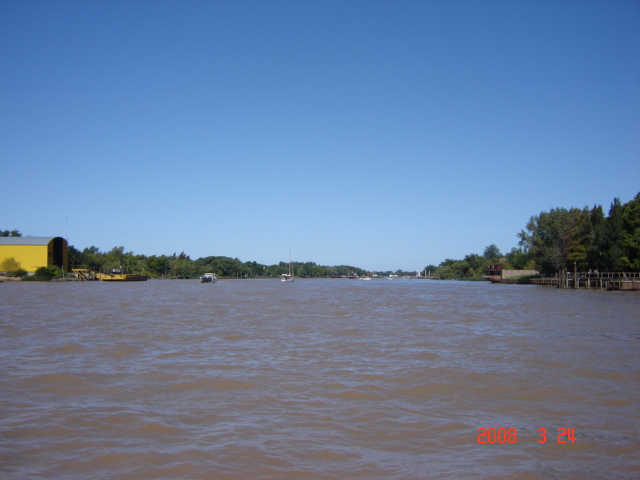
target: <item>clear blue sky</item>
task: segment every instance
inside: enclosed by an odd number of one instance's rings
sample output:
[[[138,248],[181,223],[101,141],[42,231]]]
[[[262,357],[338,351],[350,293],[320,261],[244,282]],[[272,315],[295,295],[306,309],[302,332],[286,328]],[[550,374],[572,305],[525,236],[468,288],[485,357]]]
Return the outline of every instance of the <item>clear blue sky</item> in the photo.
[[[345,264],[376,270],[412,269],[482,251],[493,242],[505,253],[518,244],[516,235],[532,215],[558,207],[609,206],[615,196],[625,204],[640,191],[640,1],[227,1],[4,1],[0,1],[0,169],[3,193],[0,227],[35,236],[66,236],[75,248],[124,246],[126,251],[154,255],[185,252],[193,258],[218,254],[269,264],[287,259],[290,245],[294,260],[330,265]]]

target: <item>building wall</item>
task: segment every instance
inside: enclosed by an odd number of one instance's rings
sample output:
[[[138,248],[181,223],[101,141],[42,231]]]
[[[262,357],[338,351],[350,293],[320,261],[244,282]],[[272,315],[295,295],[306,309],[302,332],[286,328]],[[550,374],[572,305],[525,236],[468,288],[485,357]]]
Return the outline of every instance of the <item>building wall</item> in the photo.
[[[62,247],[62,255],[58,255],[56,259],[54,253],[54,242],[53,240],[46,245],[0,245],[0,264],[4,259],[13,257],[20,264],[20,268],[28,272],[35,272],[39,267],[46,266],[52,266],[56,263],[66,271],[68,271],[68,249],[67,242],[63,240]]]
[[[48,266],[49,252],[49,245],[0,245],[0,263],[6,259],[12,257],[20,264],[20,268],[28,272],[33,272],[38,268],[42,266]]]
[[[539,273],[538,271],[534,270],[502,270],[502,278],[508,278],[529,275],[538,275]]]

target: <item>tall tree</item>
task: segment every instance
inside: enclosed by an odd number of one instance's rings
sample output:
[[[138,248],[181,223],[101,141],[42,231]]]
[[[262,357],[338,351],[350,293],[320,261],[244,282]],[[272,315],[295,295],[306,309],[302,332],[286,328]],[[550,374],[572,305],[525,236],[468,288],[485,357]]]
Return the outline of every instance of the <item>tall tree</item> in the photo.
[[[485,248],[483,255],[487,260],[493,261],[498,260],[501,256],[502,258],[502,254],[500,250],[495,244],[491,244]]]
[[[640,271],[640,192],[633,200],[624,205],[622,216],[622,247],[624,252],[623,259],[625,268],[633,270]]]
[[[522,270],[529,269],[534,269],[535,265],[533,265],[529,254],[521,247],[519,248],[513,247],[511,251],[506,255],[507,260],[507,264],[510,269]]]
[[[606,241],[607,252],[606,255],[606,266],[609,271],[621,271],[625,263],[622,258],[623,256],[623,218],[622,220],[623,207],[618,198],[614,198],[609,211],[609,214],[605,223]]]
[[[585,271],[589,269],[587,254],[588,248],[591,242],[593,228],[592,227],[589,209],[586,207],[582,210],[573,207],[569,212],[569,220],[564,242],[566,251],[562,254],[567,267],[576,266],[579,271]]]
[[[567,229],[570,219],[570,212],[562,207],[547,212],[543,212],[531,218],[526,226],[527,231],[523,230],[517,235],[520,239],[519,245],[523,247],[526,253],[530,254],[538,269],[543,273],[550,274],[557,272],[565,267],[565,260],[563,255],[566,251]]]
[[[587,250],[587,261],[590,269],[599,270],[606,270],[606,219],[601,205],[595,206],[590,210],[590,220],[592,231],[592,235]]]

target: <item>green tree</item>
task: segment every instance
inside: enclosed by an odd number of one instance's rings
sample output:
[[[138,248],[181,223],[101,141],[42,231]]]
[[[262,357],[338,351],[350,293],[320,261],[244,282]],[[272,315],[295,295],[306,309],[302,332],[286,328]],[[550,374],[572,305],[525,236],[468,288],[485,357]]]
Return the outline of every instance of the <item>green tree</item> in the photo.
[[[321,266],[315,266],[313,269],[313,275],[316,277],[322,277],[327,276],[326,270],[327,269]]]
[[[497,261],[501,256],[502,258],[502,254],[500,250],[495,244],[491,244],[485,248],[483,255],[485,259],[492,261]]]
[[[105,255],[101,253],[97,247],[93,246],[83,250],[83,266],[89,269],[96,271],[100,271],[102,269],[102,265],[106,262]]]
[[[601,206],[594,206],[590,212],[591,234],[591,238],[587,248],[587,261],[589,269],[598,270],[602,270],[606,269],[606,220]]]
[[[486,269],[489,262],[488,258],[477,254],[469,254],[464,257],[464,261],[465,261],[469,264],[470,268],[466,273],[467,276],[481,276]],[[498,257],[502,255],[499,250],[497,250]]]
[[[11,276],[15,276],[18,273],[24,271],[21,267],[21,262],[16,261],[14,257],[8,257],[3,260],[0,264],[0,271],[6,273]]]
[[[445,279],[459,279],[468,276],[469,270],[472,270],[471,275],[475,274],[475,270],[470,268],[469,262],[462,260],[457,260],[447,259],[441,263],[440,266],[435,273],[436,278]]]
[[[566,258],[567,268],[573,265],[580,271],[585,271],[589,269],[588,258],[588,251],[592,241],[593,235],[593,227],[591,221],[591,216],[587,206],[583,210],[575,209],[571,209],[566,233],[565,244],[566,251],[562,253],[564,258]]]
[[[529,269],[535,269],[535,266],[529,255],[523,248],[519,248],[513,247],[511,251],[506,255],[507,262],[504,269],[526,270]]]
[[[570,212],[562,207],[531,217],[526,226],[526,231],[522,230],[518,235],[520,239],[519,243],[526,253],[530,254],[538,270],[543,273],[552,274],[564,268],[566,263],[563,254],[566,250],[565,246],[567,238],[566,233],[570,218]]]
[[[106,261],[119,266],[123,264],[123,260],[125,255],[123,245],[118,247],[113,247],[106,255]]]
[[[623,211],[623,207],[618,198],[614,198],[609,211],[609,214],[605,223],[606,251],[606,266],[609,271],[621,271],[627,262],[623,260],[624,251],[623,250],[623,221],[622,217]]]
[[[152,256],[148,258],[147,262],[147,266],[150,274],[157,276],[165,276],[169,274],[171,269],[169,258],[163,255],[164,256]]]
[[[69,268],[72,269],[77,268],[81,268],[83,257],[83,253],[74,247],[74,246],[70,245],[68,247],[68,258]]]
[[[172,264],[172,268],[173,276],[180,278],[191,278],[195,276],[197,267],[189,260],[183,258],[177,260]]]
[[[49,281],[55,278],[62,278],[62,272],[60,268],[56,266],[49,266],[47,267],[43,266],[36,269],[34,277],[36,281]]]
[[[622,214],[622,248],[624,252],[623,259],[624,267],[631,270],[640,271],[640,193],[638,193],[634,199],[625,205]]]
[[[435,273],[438,267],[432,264],[428,264],[423,270],[423,274],[424,276],[424,271],[426,271],[432,275],[432,277]]]

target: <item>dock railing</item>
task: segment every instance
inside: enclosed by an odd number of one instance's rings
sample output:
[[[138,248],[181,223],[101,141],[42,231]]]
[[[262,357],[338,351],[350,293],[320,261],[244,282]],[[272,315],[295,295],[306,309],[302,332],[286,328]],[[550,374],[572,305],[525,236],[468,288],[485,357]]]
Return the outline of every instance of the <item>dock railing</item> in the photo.
[[[553,286],[563,289],[582,289],[625,290],[627,291],[640,290],[640,272],[572,272],[565,270],[557,273],[554,277],[543,277],[503,278],[500,283],[513,284],[524,284]]]
[[[558,288],[566,289],[571,288],[577,289],[581,288],[592,289],[621,290],[640,290],[640,272],[572,272],[565,270],[557,273],[558,283]]]

